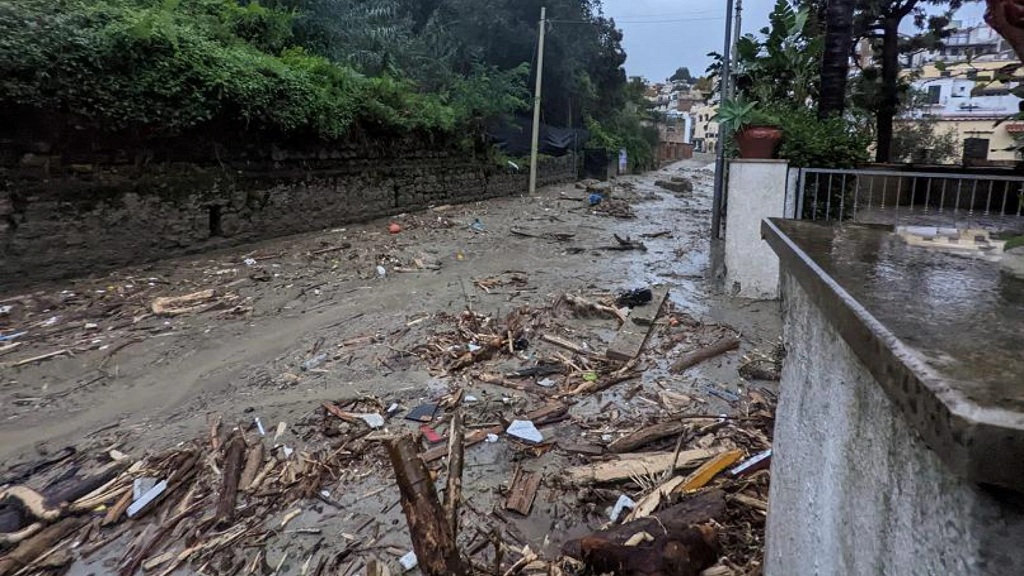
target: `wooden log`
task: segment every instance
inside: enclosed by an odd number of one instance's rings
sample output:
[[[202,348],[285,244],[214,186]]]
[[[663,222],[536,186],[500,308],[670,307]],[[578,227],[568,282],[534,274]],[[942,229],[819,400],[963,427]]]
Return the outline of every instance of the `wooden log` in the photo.
[[[239,481],[238,488],[241,490],[247,490],[254,480],[262,467],[265,454],[265,448],[261,439],[256,444],[251,447],[247,455],[245,465]]]
[[[517,468],[510,484],[510,490],[505,504],[505,508],[519,513],[525,516],[529,515],[536,496],[542,477],[541,473],[524,471],[522,468]]]
[[[671,436],[676,436],[686,430],[687,423],[676,421],[671,421],[652,425],[642,428],[612,442],[609,446],[609,450],[616,453],[625,453],[632,452],[646,445]]]
[[[528,413],[519,419],[535,421],[541,421],[565,414],[568,410],[568,406],[560,403],[550,403]],[[499,425],[490,428],[475,430],[465,436],[464,446],[468,447],[479,443],[485,440],[489,434],[504,434],[505,426]],[[446,446],[438,446],[421,453],[420,458],[425,462],[432,462],[445,456],[448,451]]]
[[[71,516],[63,519],[45,528],[32,537],[22,542],[8,554],[0,559],[0,576],[7,576],[13,574],[28,565],[45,552],[69,536],[87,523],[88,518]]]
[[[425,463],[418,453],[416,440],[410,434],[388,441],[387,448],[401,496],[401,502],[420,569],[425,576],[465,576],[467,573],[435,489],[434,484]]]
[[[445,497],[445,508],[446,518],[451,531],[452,540],[457,540],[459,529],[459,509],[462,497],[462,479],[464,463],[464,433],[461,414],[457,409],[453,414],[449,430],[448,457],[448,470]]]
[[[223,526],[229,526],[234,522],[234,518],[239,482],[241,476],[246,449],[244,438],[239,430],[235,430],[222,448],[224,456],[221,491],[219,497],[216,516],[218,525]]]
[[[666,533],[640,533],[641,539],[637,542],[622,544],[613,544],[599,537],[589,537],[582,540],[582,552],[580,560],[595,574],[614,574],[620,576],[699,576],[703,570],[715,564],[718,558],[719,549],[715,541],[716,535],[710,526],[699,526]]]
[[[605,483],[626,480],[634,476],[643,476],[658,475],[670,469],[677,469],[697,466],[722,451],[713,449],[696,449],[680,452],[673,465],[674,452],[640,453],[620,456],[620,459],[570,468],[564,471],[563,477],[574,484]]]
[[[691,367],[730,351],[738,349],[740,345],[740,339],[736,337],[725,337],[710,345],[694,351],[685,354],[674,362],[671,367],[671,371],[675,373],[679,373]]]
[[[584,561],[596,573],[608,572],[640,576],[685,574],[690,575],[699,574],[701,569],[712,565],[717,560],[718,552],[709,532],[693,527],[714,520],[723,518],[726,512],[725,495],[721,490],[711,490],[697,495],[651,516],[630,522],[578,539],[570,540],[563,545],[562,552],[567,556]],[[650,534],[652,541],[643,541],[628,547],[626,542],[635,541],[636,534]],[[695,529],[701,538],[693,538]],[[683,559],[691,563],[687,566]]]

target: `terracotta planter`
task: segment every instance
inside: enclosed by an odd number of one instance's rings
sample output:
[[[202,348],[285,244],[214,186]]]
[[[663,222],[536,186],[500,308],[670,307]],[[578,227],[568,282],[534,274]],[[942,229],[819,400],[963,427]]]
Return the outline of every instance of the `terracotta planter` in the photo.
[[[776,149],[781,141],[783,134],[782,129],[772,126],[748,126],[735,135],[741,158],[752,159],[770,159],[774,157]]]

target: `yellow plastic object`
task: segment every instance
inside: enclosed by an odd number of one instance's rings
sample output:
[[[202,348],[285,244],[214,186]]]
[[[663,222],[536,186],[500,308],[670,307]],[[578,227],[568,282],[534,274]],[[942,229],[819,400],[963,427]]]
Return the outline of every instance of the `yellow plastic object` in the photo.
[[[708,484],[712,479],[724,470],[732,465],[744,456],[744,451],[740,450],[733,450],[721,453],[711,459],[688,476],[674,491],[678,493],[684,493],[696,490],[701,488]]]

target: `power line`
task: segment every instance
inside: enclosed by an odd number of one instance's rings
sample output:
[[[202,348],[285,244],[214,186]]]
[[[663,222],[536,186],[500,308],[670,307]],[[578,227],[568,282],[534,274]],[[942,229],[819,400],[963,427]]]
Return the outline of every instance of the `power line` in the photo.
[[[617,24],[654,24],[679,23],[705,21],[721,21],[726,19],[723,15],[716,17],[708,17],[680,19],[637,20],[613,20]],[[595,24],[591,21],[567,20],[558,20],[548,19],[547,22],[557,24]]]
[[[720,16],[716,17],[705,17],[697,18],[675,19],[642,20],[615,20],[616,24],[651,24],[674,23],[679,23],[703,21],[720,21],[725,20],[725,16]]]

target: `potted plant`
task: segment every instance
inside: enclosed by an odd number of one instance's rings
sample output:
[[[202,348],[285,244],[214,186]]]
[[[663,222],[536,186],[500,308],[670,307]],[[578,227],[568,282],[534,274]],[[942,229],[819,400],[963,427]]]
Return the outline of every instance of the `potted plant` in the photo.
[[[774,157],[775,152],[783,137],[783,133],[777,120],[770,115],[757,108],[758,102],[745,102],[739,99],[725,101],[720,105],[718,113],[715,118],[719,123],[727,125],[733,132],[739,151],[740,157],[750,159],[770,159]]]

